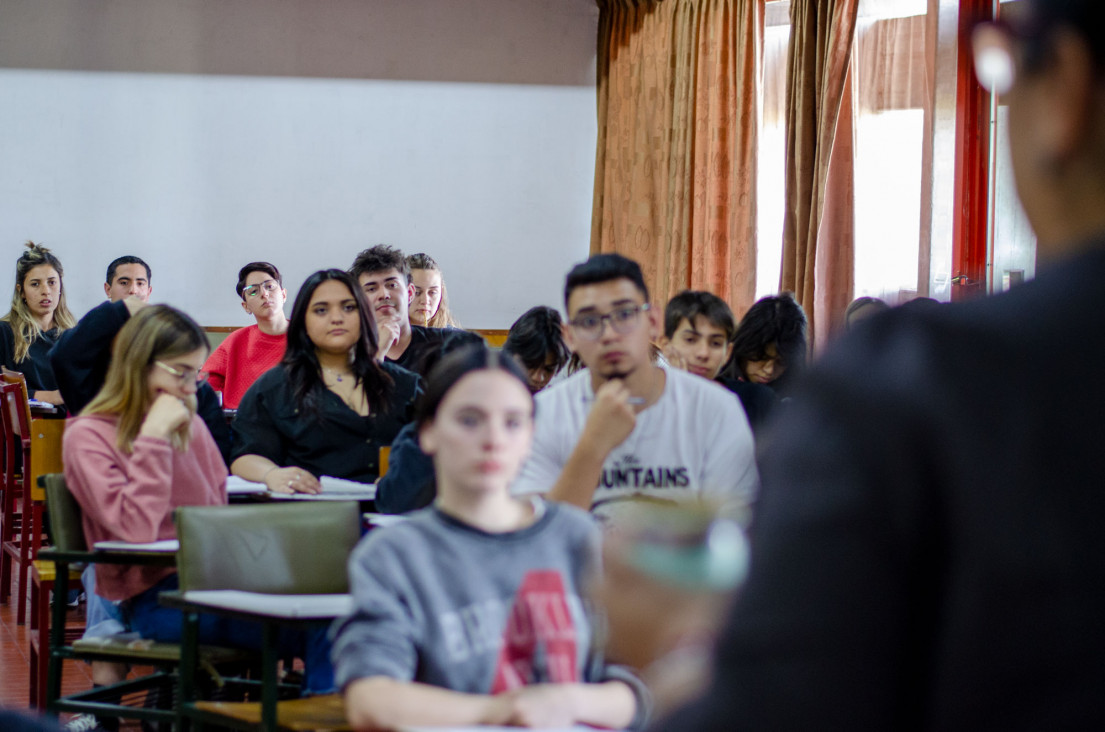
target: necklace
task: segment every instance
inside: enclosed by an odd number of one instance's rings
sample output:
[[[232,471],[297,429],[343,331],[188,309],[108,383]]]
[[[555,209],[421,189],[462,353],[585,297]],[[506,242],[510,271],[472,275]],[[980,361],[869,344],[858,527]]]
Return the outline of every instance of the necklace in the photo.
[[[343,382],[344,377],[353,375],[351,371],[343,373],[338,372],[325,366],[321,366],[322,370],[327,373],[331,374],[335,379],[339,383]]]

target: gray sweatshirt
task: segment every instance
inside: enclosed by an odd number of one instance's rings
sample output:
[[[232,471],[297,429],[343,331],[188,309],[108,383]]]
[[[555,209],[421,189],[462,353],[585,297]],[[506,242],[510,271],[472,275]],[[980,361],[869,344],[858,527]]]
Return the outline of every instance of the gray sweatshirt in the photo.
[[[584,583],[597,566],[600,532],[591,514],[568,506],[537,500],[538,519],[530,526],[515,532],[492,534],[479,530],[431,507],[415,513],[405,523],[372,531],[356,548],[348,564],[355,609],[352,615],[334,623],[332,656],[338,688],[364,677],[383,676],[405,681],[417,681],[466,693],[493,694],[535,683],[625,681],[639,698],[636,726],[644,722],[647,692],[627,669],[604,664],[592,632],[594,617],[581,596]]]

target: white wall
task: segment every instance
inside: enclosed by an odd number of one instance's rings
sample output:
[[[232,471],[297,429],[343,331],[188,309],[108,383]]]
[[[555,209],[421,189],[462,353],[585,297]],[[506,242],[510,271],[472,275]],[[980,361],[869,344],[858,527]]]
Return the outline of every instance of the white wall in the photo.
[[[78,315],[102,300],[103,269],[113,256],[138,253],[154,267],[155,300],[180,305],[205,325],[246,325],[232,289],[240,264],[267,258],[283,270],[290,297],[305,275],[324,266],[348,267],[358,249],[382,242],[432,254],[444,268],[454,310],[467,327],[505,328],[525,309],[538,302],[559,306],[563,275],[588,250],[595,143],[594,65],[597,11],[591,0],[5,0],[0,5],[0,262],[8,283],[24,239],[40,240],[62,257],[71,307]]]

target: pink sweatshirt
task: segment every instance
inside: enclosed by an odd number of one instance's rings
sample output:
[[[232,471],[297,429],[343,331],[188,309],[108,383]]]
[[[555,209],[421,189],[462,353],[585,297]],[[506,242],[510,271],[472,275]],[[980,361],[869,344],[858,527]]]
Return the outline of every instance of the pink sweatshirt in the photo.
[[[172,510],[181,505],[223,505],[227,503],[226,483],[227,471],[216,445],[202,419],[194,416],[191,427],[192,438],[187,451],[177,452],[167,441],[144,436],[136,438],[131,455],[121,452],[116,443],[116,418],[99,415],[70,418],[63,439],[64,474],[70,490],[82,508],[82,523],[86,541],[90,547],[97,541],[112,540],[142,543],[175,538]],[[164,577],[174,572],[174,568],[96,564],[96,593],[109,600],[127,599],[151,587]]]
[[[209,357],[202,369],[209,374],[209,381],[214,389],[223,393],[223,407],[229,409],[236,409],[247,390],[264,372],[277,365],[283,357],[286,347],[286,335],[273,336],[263,333],[256,324],[230,333]]]

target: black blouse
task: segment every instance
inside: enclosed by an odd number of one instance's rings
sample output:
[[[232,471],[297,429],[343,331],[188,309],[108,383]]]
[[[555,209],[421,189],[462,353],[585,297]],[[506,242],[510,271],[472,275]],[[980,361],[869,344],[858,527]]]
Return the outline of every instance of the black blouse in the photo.
[[[37,390],[51,391],[58,389],[48,354],[57,340],[59,333],[57,328],[42,332],[30,345],[27,356],[17,364],[14,359],[15,342],[11,323],[7,321],[0,321],[0,360],[5,368],[23,373],[26,378],[28,390],[31,396]]]
[[[324,475],[370,483],[377,480],[379,471],[379,448],[389,445],[403,426],[412,419],[413,402],[422,392],[421,377],[389,362],[381,365],[395,383],[385,410],[370,404],[371,414],[361,417],[330,390],[320,385],[317,392],[319,415],[301,414],[283,366],[276,366],[265,373],[250,387],[240,403],[233,426],[235,435],[232,460],[247,455],[260,455],[283,467],[293,466],[308,470],[317,477]]]

